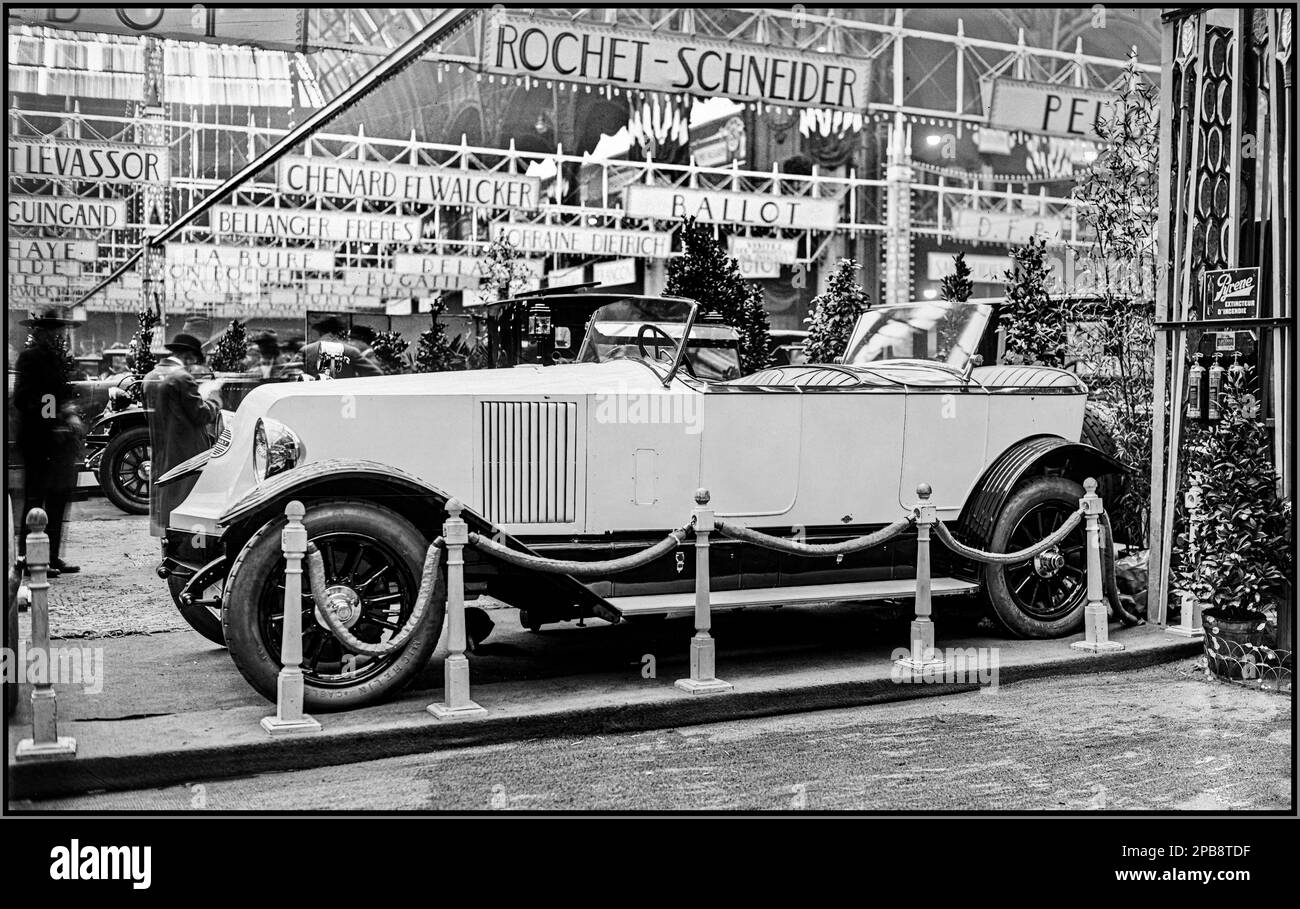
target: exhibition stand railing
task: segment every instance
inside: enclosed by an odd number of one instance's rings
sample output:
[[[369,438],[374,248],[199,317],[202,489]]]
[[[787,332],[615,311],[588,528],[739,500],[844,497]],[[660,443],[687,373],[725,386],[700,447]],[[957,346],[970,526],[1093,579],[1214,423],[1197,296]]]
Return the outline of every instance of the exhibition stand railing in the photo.
[[[674,686],[689,693],[726,692],[735,686],[716,677],[716,643],[711,634],[710,539],[715,534],[802,558],[841,558],[886,544],[914,527],[917,536],[915,603],[907,657],[895,661],[896,668],[915,677],[933,673],[946,662],[936,653],[931,601],[932,536],[959,557],[981,564],[1018,564],[1050,551],[1083,524],[1085,529],[1086,585],[1084,639],[1069,646],[1094,653],[1124,649],[1122,644],[1108,640],[1107,578],[1102,551],[1108,536],[1105,510],[1094,479],[1088,478],[1077,510],[1056,530],[1032,546],[1010,553],[989,552],[961,543],[937,517],[928,484],[919,485],[917,504],[906,515],[873,533],[830,544],[814,544],[768,535],[715,516],[707,489],[697,490],[690,521],[646,548],[620,558],[600,561],[555,560],[515,550],[482,534],[469,531],[460,500],[449,500],[441,534],[428,546],[415,605],[402,630],[385,642],[366,642],[355,637],[335,614],[321,554],[307,538],[303,503],[289,502],[281,542],[285,563],[285,603],[275,715],[263,718],[262,727],[271,735],[320,732],[321,724],[304,712],[304,679],[301,667],[304,565],[314,613],[350,653],[371,656],[390,655],[407,645],[433,604],[445,595],[449,653],[444,662],[444,699],[426,709],[441,720],[486,716],[487,711],[471,699],[465,613],[464,549],[472,545],[490,557],[527,570],[578,577],[606,577],[642,567],[668,555],[693,535],[696,554],[694,633],[690,643],[689,675]],[[42,652],[49,672],[49,640],[46,514],[34,508],[28,518],[27,562],[30,576],[33,651]],[[36,679],[31,693],[33,736],[18,743],[16,760],[75,755],[76,741],[56,734],[55,693],[47,675]],[[441,565],[445,550],[445,581]]]

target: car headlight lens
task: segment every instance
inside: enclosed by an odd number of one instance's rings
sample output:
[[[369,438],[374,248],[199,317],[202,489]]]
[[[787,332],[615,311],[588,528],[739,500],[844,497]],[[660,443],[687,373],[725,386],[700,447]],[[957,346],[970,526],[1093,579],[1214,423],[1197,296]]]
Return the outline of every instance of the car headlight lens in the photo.
[[[305,448],[295,433],[282,423],[268,418],[260,418],[255,425],[253,451],[254,470],[259,479],[265,479],[288,470],[301,463],[305,455]]]

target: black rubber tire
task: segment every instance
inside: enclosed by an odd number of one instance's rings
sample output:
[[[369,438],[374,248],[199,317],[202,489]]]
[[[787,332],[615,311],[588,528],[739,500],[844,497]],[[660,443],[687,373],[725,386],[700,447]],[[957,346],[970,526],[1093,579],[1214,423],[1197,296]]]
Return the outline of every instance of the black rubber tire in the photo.
[[[1111,428],[1114,423],[1114,416],[1104,409],[1092,404],[1086,406],[1081,435],[1081,441],[1119,460],[1118,447]],[[1123,492],[1125,479],[1123,474],[1109,473],[1096,477],[1098,484],[1098,494],[1102,499],[1105,506],[1113,510],[1119,508],[1119,496]]]
[[[127,454],[143,445],[147,453],[151,456],[148,427],[140,426],[122,431],[108,441],[100,461],[97,479],[106,498],[119,509],[129,514],[145,515],[149,513],[149,497],[147,484],[143,500],[122,489],[117,481],[117,466]]]
[[[267,523],[250,538],[232,564],[223,596],[222,619],[226,642],[236,666],[248,682],[268,700],[275,700],[280,665],[278,648],[272,653],[262,633],[260,607],[264,590],[282,561],[280,532],[286,523],[283,516]],[[358,500],[334,499],[311,504],[303,520],[311,540],[332,533],[354,533],[381,540],[398,555],[412,607],[429,541],[407,520],[389,509]],[[445,598],[431,604],[408,643],[395,658],[386,658],[379,671],[353,684],[322,686],[306,673],[304,705],[308,711],[348,710],[377,702],[400,689],[420,673],[435,649],[443,627]],[[314,616],[304,615],[304,633],[316,624]]]
[[[182,603],[180,597],[181,591],[188,579],[169,575],[167,582],[172,599],[181,615],[190,626],[194,630],[209,641],[224,647],[225,642],[220,613],[206,606]]]
[[[1056,638],[1078,632],[1082,627],[1086,602],[1086,584],[1080,584],[1067,601],[1070,609],[1058,618],[1044,620],[1022,611],[1008,584],[1007,566],[986,564],[983,568],[984,590],[994,620],[1014,637],[1040,639]],[[1026,544],[1009,545],[1011,535],[1023,517],[1036,508],[1047,503],[1059,503],[1071,510],[1077,509],[1083,490],[1079,483],[1062,477],[1037,477],[1031,479],[1014,491],[1005,504],[996,521],[987,550],[991,552],[1004,552],[1021,548]],[[1082,525],[1067,540],[1081,540],[1083,532]]]

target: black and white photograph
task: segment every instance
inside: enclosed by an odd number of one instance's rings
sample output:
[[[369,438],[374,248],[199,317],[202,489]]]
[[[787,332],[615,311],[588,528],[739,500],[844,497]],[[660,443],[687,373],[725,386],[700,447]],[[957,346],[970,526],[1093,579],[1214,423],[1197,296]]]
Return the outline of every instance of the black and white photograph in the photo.
[[[1294,689],[1296,415],[1295,6],[1160,6],[353,7],[199,4],[35,8],[6,4],[6,559],[4,816],[27,852],[18,879],[43,886],[186,892],[211,856],[240,838],[302,866],[387,867],[384,836],[477,838],[460,822],[669,820],[686,824],[659,845],[725,835],[698,820],[859,821],[878,861],[930,875],[934,856],[903,842],[923,825],[959,818],[972,870],[1014,859],[1024,873],[1151,893],[1155,882],[1198,884],[1212,900],[1248,896],[1243,884],[1295,886],[1277,842],[1296,815]]]

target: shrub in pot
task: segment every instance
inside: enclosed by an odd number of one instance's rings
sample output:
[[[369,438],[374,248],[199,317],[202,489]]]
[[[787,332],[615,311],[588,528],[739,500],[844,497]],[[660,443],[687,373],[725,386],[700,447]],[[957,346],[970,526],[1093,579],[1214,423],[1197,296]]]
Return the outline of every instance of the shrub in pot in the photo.
[[[1248,371],[1236,368],[1228,372],[1220,400],[1220,421],[1205,427],[1194,427],[1190,434],[1186,460],[1187,485],[1199,489],[1198,522],[1186,522],[1177,542],[1172,589],[1188,592],[1203,604],[1204,644],[1209,670],[1229,678],[1258,678],[1256,667],[1280,665],[1282,658],[1274,649],[1276,610],[1291,608],[1286,595],[1295,570],[1290,535],[1290,502],[1277,499],[1270,432],[1261,416]]]

